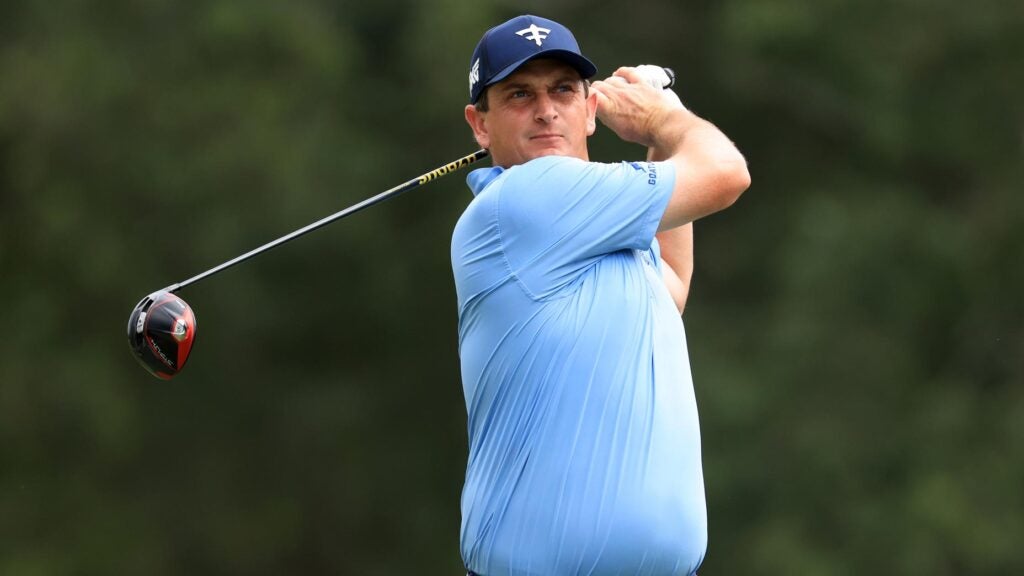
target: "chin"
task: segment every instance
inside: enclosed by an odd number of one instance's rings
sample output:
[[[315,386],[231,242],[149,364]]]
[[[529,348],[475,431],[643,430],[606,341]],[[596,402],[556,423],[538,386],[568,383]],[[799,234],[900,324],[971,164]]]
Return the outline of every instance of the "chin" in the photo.
[[[507,156],[500,154],[495,154],[492,149],[492,156],[496,164],[507,168],[515,165],[524,164],[532,160],[549,156],[562,156],[579,158],[586,160],[585,155],[581,155],[576,153],[564,146],[544,146],[517,150],[516,154]],[[515,158],[507,162],[498,161],[499,156],[506,158]]]
[[[548,146],[533,150],[526,154],[525,157],[527,158],[524,162],[529,160],[549,156],[574,156],[571,151],[563,147],[557,146]]]

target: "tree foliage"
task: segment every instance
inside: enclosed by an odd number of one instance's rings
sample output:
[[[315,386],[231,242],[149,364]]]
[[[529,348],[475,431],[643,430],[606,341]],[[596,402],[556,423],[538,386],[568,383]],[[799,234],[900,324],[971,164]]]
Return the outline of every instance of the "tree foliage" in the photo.
[[[1024,7],[1009,0],[956,3],[748,0],[614,4],[382,0],[377,2],[59,1],[0,5],[0,290],[6,327],[0,348],[0,574],[458,574],[459,495],[467,450],[448,250],[450,231],[470,195],[456,175],[311,235],[183,291],[198,316],[199,338],[187,370],[172,382],[155,381],[125,351],[124,322],[138,298],[476,149],[462,116],[469,54],[484,29],[522,11],[539,13],[567,23],[605,75],[621,65],[655,62],[675,67],[684,102],[730,134],[749,160],[755,185],[733,208],[696,224],[697,264],[686,320],[702,422],[711,540],[702,574],[1023,573],[1024,491],[1024,201],[1019,199],[1024,168]],[[644,154],[600,127],[591,147],[597,160],[636,159]]]

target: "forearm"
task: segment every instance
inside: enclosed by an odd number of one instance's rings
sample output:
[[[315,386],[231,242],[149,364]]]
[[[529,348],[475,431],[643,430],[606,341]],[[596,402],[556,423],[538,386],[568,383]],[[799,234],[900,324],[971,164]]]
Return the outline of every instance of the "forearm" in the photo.
[[[676,167],[676,187],[660,228],[664,230],[682,225],[726,208],[731,205],[748,186],[750,182],[745,160],[732,142],[716,126],[685,109],[675,109],[668,112],[652,133],[649,156],[673,162]]]
[[[667,110],[651,131],[651,141],[649,145],[649,155],[661,160],[680,158],[697,165],[713,166],[720,165],[741,165],[745,167],[745,160],[732,141],[715,125],[684,108]]]

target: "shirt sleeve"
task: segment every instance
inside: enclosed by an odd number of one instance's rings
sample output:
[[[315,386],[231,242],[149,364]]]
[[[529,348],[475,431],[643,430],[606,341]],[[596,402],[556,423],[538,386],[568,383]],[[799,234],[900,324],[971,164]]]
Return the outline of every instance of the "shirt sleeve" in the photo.
[[[674,186],[675,175],[674,166],[667,162],[638,162],[611,164],[593,163],[566,157],[544,157],[510,169],[503,184],[498,205],[497,221],[508,266],[532,298],[547,298],[574,280],[600,258],[613,252],[632,249],[649,250]]]

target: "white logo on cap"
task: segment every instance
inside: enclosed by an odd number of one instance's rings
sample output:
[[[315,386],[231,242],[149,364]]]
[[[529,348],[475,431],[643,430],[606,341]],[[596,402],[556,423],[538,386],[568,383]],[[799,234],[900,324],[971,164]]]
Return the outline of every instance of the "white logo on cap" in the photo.
[[[544,39],[546,39],[551,30],[549,29],[539,27],[535,24],[531,24],[528,28],[516,32],[516,34],[524,37],[525,39],[536,42],[537,46],[541,46]]]
[[[471,91],[472,91],[474,84],[479,81],[479,71],[480,59],[478,58],[474,63],[471,70],[469,74],[469,86]]]

